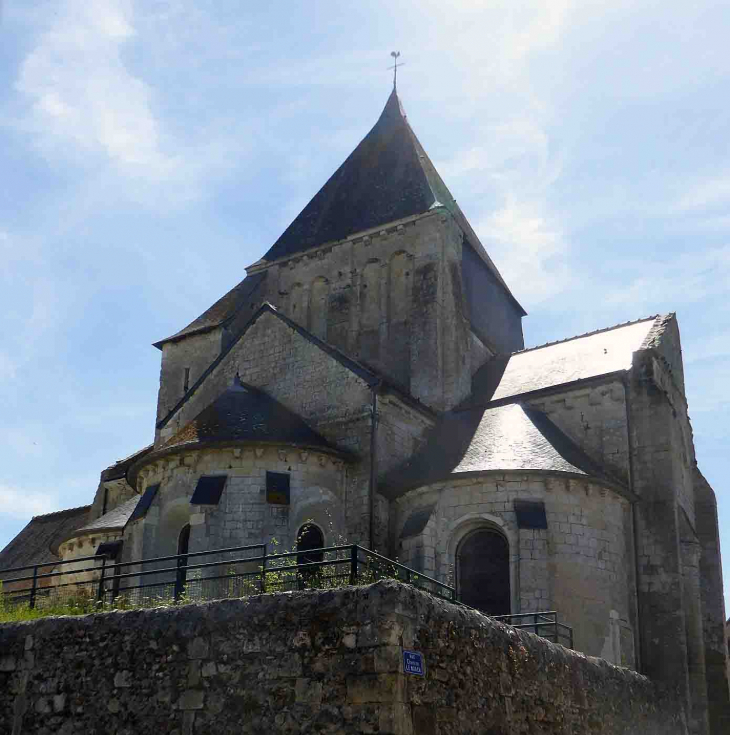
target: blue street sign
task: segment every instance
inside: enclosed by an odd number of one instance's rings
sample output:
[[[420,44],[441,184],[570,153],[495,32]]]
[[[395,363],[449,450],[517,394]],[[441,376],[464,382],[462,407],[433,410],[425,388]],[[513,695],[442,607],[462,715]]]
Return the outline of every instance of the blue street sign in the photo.
[[[413,651],[403,650],[403,672],[406,674],[411,674],[421,676],[425,676],[425,671],[423,657],[422,653]]]

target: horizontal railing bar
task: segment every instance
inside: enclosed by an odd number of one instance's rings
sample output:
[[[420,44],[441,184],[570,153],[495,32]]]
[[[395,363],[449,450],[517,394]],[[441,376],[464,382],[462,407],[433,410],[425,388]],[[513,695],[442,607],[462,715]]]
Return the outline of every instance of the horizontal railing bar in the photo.
[[[165,561],[169,561],[187,558],[194,556],[201,556],[236,552],[257,549],[265,549],[265,543],[245,546],[225,548],[205,551],[191,552],[184,554],[173,555],[161,557],[156,557],[145,559],[140,559],[132,561],[114,563],[115,566],[127,566],[139,564],[146,564]]]
[[[509,618],[514,618],[534,616],[536,615],[543,616],[553,615],[554,616],[558,614],[557,611],[536,611],[538,612],[519,613],[502,615],[492,616],[494,619]]]
[[[395,567],[403,569],[420,578],[422,578],[440,587],[453,590],[454,588],[424,574],[411,569],[395,561],[389,559],[371,550],[355,545],[357,549],[363,551],[366,555],[383,561]]]
[[[28,569],[33,569],[37,567],[58,566],[58,565],[76,563],[82,561],[92,560],[102,558],[95,556],[89,556],[87,557],[80,557],[64,561],[59,560],[55,561],[29,565],[20,567],[9,568],[0,570],[0,574],[4,574],[12,572],[21,571]],[[4,584],[9,582],[12,580],[2,580]]]

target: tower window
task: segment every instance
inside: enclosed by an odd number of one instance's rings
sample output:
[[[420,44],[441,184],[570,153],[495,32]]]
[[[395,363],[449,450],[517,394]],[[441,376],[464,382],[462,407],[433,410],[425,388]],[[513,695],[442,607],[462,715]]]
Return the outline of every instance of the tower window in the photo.
[[[276,505],[289,505],[290,501],[290,475],[287,473],[280,473],[267,471],[266,476],[266,488],[267,502]]]
[[[186,394],[189,388],[190,378],[190,367],[185,367],[184,370],[184,379],[183,392]]]

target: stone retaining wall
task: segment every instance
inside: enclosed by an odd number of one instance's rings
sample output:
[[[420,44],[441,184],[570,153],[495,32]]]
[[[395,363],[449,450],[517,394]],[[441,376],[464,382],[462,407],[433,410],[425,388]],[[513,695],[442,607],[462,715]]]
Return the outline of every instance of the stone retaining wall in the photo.
[[[168,733],[179,735],[243,733],[389,733],[396,735],[487,734],[676,735],[686,733],[682,716],[653,683],[638,674],[562,648],[530,634],[515,631],[476,613],[388,580],[367,587],[263,596],[166,609],[122,612],[0,625],[0,735],[40,735]],[[423,654],[426,676],[403,674],[403,648]]]

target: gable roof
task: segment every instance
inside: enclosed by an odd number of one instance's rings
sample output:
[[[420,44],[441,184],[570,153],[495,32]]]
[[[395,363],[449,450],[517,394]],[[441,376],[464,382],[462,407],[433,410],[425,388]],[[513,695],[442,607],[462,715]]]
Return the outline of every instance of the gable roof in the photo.
[[[287,228],[259,262],[267,263],[294,255],[324,244],[344,239],[356,233],[373,229],[385,224],[426,213],[441,206],[452,214],[467,238],[510,297],[522,310],[498,270],[484,248],[409,124],[397,91],[393,89],[376,124],[337,170]]]
[[[93,532],[103,531],[123,530],[142,496],[134,494],[131,498],[117,506],[112,510],[69,534],[67,538],[83,535]]]
[[[655,324],[661,317],[653,316],[648,318],[623,324],[560,341],[525,350],[491,360],[479,369],[473,379],[473,401],[499,401],[510,400],[519,395],[631,369],[633,353],[641,348]]]
[[[615,486],[623,485],[608,474],[541,412],[517,403],[489,408],[477,408],[446,413],[430,435],[424,447],[409,462],[387,474],[383,481],[378,483],[378,490],[391,500],[411,489],[447,479],[457,475],[495,471],[534,471],[566,473],[593,477]]]
[[[345,161],[317,193],[263,257],[265,261],[277,260],[329,242],[343,239],[356,232],[370,229],[389,222],[424,213],[453,199],[431,165],[427,165],[425,153],[407,121],[395,88],[375,125]]]
[[[170,336],[152,344],[160,350],[166,342],[175,342],[192,335],[205,333],[229,322],[235,317],[237,313],[247,305],[266,278],[266,271],[262,271],[247,276],[231,290],[217,301],[200,316],[181,330]]]
[[[86,522],[91,506],[86,505],[79,507],[33,517],[21,531],[0,553],[0,578],[11,578],[18,575],[13,573],[5,574],[1,570],[23,566],[61,561],[55,552],[59,543],[71,533]]]
[[[154,444],[150,444],[111,465],[102,472],[101,479],[104,482],[125,478],[128,470],[131,465],[140,458],[152,450]]]
[[[261,390],[242,383],[237,377],[233,384],[167,441],[158,451],[178,447],[234,441],[260,441],[309,446],[332,450],[332,445],[319,434],[308,426],[303,419]]]
[[[264,314],[272,314],[310,343],[317,347],[359,377],[370,387],[380,386],[387,389],[407,402],[430,416],[434,415],[433,411],[415,398],[391,383],[370,368],[349,357],[336,348],[317,337],[268,302],[264,302],[241,331],[227,346],[201,375],[166,416],[157,423],[156,428],[161,430],[187,402],[195,392],[235,346],[245,335],[249,328]]]

